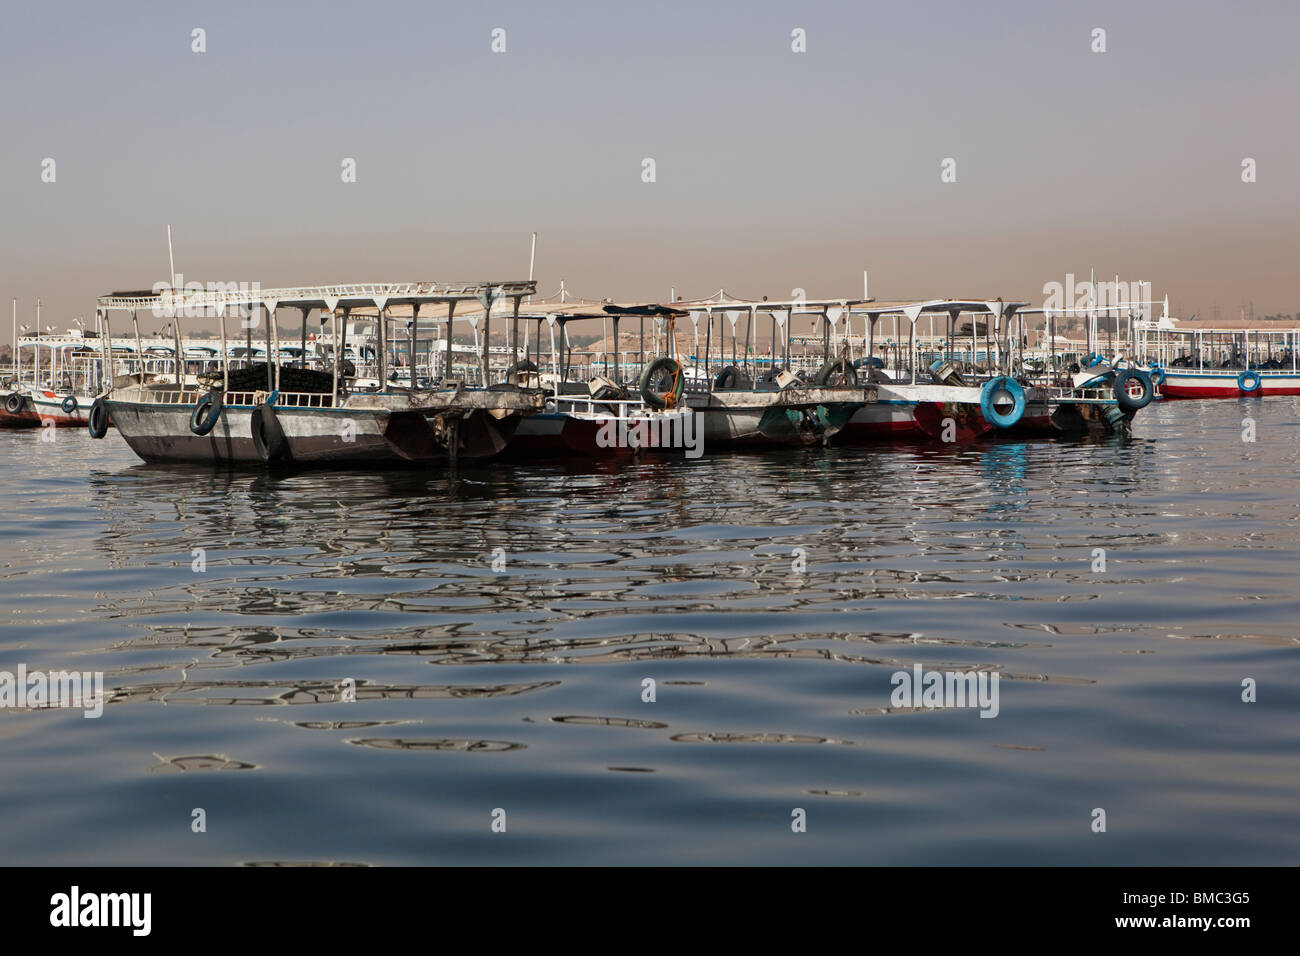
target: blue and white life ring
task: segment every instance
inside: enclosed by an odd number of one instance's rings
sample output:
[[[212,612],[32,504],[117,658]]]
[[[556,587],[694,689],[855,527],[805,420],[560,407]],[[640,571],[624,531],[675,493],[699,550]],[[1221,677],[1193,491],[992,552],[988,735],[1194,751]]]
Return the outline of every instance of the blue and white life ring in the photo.
[[[1007,376],[998,376],[985,382],[981,388],[981,411],[986,421],[999,428],[1008,428],[1017,424],[1023,416],[1027,405],[1023,388],[1016,380]],[[996,399],[1011,400],[1012,408],[1005,412],[999,411],[996,405]]]
[[[1247,369],[1240,374],[1237,379],[1237,383],[1240,390],[1244,393],[1252,393],[1258,390],[1262,380],[1256,371]]]

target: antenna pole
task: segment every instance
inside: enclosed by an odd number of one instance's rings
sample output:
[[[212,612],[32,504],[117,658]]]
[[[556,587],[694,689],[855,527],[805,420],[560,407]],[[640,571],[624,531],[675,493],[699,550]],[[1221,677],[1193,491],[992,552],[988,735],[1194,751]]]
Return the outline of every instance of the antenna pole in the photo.
[[[169,286],[175,294],[174,284],[176,280],[176,275],[174,261],[171,226],[168,223],[167,228],[169,255],[169,259],[171,271],[169,278]]]
[[[537,239],[537,232],[532,233],[530,257],[529,280],[532,281],[534,277],[534,272],[535,258]],[[526,301],[531,302],[531,294]]]

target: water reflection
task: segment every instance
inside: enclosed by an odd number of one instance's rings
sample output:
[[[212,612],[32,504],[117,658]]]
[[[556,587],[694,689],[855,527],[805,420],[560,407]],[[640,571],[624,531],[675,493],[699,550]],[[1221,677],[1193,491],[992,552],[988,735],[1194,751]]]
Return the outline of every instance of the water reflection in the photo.
[[[1164,863],[1292,860],[1300,850],[1296,772],[1296,643],[1300,448],[1281,436],[1289,410],[1258,409],[1264,442],[1242,448],[1239,410],[1231,403],[1197,418],[1153,406],[1131,440],[1009,441],[959,447],[826,449],[582,464],[489,463],[437,471],[243,473],[138,466],[107,443],[57,442],[39,462],[11,454],[10,507],[0,517],[0,588],[10,625],[0,644],[0,665],[103,670],[109,701],[99,722],[56,712],[2,722],[13,772],[0,779],[5,860],[176,862],[161,821],[220,797],[223,840],[186,846],[186,861],[276,866],[483,861],[487,839],[495,862],[860,862],[864,861]],[[1003,679],[999,718],[890,706],[891,674],[919,663],[929,670],[994,671]],[[1074,806],[1119,807],[1131,838],[1080,847]],[[789,813],[818,796],[807,832],[790,844]],[[491,837],[487,812],[508,806],[516,840]],[[1259,679],[1267,705],[1240,702],[1240,677]],[[1106,573],[1091,570],[1095,547],[1107,549]],[[48,793],[64,794],[59,815],[48,813]]]

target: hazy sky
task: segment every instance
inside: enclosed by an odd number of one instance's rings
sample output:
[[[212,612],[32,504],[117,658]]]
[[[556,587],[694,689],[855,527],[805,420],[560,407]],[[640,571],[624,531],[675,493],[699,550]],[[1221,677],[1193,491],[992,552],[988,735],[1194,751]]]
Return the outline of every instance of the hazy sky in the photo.
[[[0,36],[0,342],[10,340],[9,298],[17,296],[23,323],[40,295],[44,321],[62,327],[110,289],[147,288],[167,277],[166,223],[173,224],[178,270],[191,279],[297,285],[334,281],[526,278],[531,231],[540,233],[537,267],[541,288],[623,300],[705,296],[721,287],[741,296],[860,296],[864,268],[876,298],[970,296],[1041,300],[1043,284],[1071,273],[1149,280],[1184,314],[1218,303],[1226,316],[1251,299],[1258,314],[1300,311],[1299,4],[1166,2],[647,3],[207,3],[7,3]],[[1243,158],[1256,159],[1258,182],[1242,183]],[[940,163],[955,158],[957,182],[940,182]],[[793,29],[806,30],[807,53],[791,52]],[[206,53],[191,52],[193,28],[206,30]],[[493,28],[505,29],[506,53],[491,52]],[[357,182],[342,182],[343,158],[355,158]],[[657,182],[641,181],[644,158],[655,159]],[[1091,52],[1096,27],[1106,29],[1106,53]],[[45,158],[55,159],[55,183],[40,180]]]

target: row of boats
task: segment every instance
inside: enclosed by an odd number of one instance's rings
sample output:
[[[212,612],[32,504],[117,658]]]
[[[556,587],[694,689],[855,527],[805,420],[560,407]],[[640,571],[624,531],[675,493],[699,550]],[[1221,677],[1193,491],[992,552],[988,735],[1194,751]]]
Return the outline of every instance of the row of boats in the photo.
[[[744,301],[727,295],[665,304],[564,303],[534,306],[536,282],[407,283],[111,293],[98,299],[95,329],[21,340],[15,371],[0,390],[0,426],[74,426],[100,439],[113,428],[144,461],[155,462],[278,464],[417,464],[514,454],[533,458],[619,455],[678,448],[693,458],[703,449],[911,440],[965,443],[993,436],[1126,432],[1134,416],[1166,388],[1169,373],[1157,363],[1060,348],[1052,313],[1002,299]],[[181,324],[188,317],[217,318],[220,340],[181,339]],[[279,341],[285,309],[302,315],[298,342]],[[141,334],[141,316],[166,317],[171,337]],[[574,342],[595,327],[600,341]],[[796,336],[794,326],[811,322],[812,333]]]

